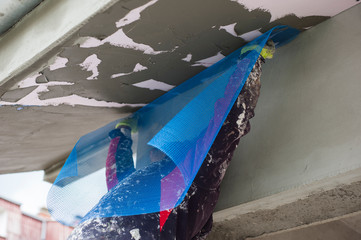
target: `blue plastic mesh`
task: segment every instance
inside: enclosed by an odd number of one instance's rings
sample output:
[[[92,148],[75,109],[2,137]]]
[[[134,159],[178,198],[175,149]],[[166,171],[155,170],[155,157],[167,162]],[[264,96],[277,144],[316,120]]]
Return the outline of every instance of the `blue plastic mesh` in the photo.
[[[270,37],[278,46],[289,41],[297,35],[299,31],[285,26],[279,26],[274,28],[246,45],[253,46],[250,51],[244,52],[241,48],[207,69],[162,96],[125,119],[118,120],[80,138],[67,160],[48,194],[48,208],[53,217],[58,221],[64,224],[73,226],[89,218],[133,215],[163,211],[178,206],[184,198],[204,159],[215,138],[245,82],[266,42]],[[131,174],[122,179],[118,179],[118,183],[108,191],[106,175],[106,162],[109,146],[111,142],[109,135],[119,122],[125,122],[135,130],[131,133],[134,163]],[[154,162],[150,161],[150,155],[153,148],[157,148],[167,155],[163,160]]]

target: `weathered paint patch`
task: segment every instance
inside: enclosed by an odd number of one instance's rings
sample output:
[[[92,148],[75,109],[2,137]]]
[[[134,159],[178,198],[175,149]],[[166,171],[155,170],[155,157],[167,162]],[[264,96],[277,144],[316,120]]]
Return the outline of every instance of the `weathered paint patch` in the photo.
[[[219,30],[224,30],[232,35],[236,37],[238,37],[238,35],[235,31],[234,29],[237,23],[232,23],[234,24],[224,25],[226,26],[221,26],[220,25]]]
[[[133,72],[137,72],[142,71],[148,69],[147,67],[142,65],[139,63],[137,63],[133,71]]]
[[[55,59],[54,63],[49,65],[49,70],[52,71],[58,69],[60,69],[66,67],[66,62],[67,64],[69,60],[66,58],[61,57],[57,56]]]
[[[96,54],[93,54],[91,55],[85,59],[83,63],[79,64],[82,68],[84,70],[92,72],[92,75],[86,79],[89,80],[96,80],[99,75],[98,66],[101,62],[101,61],[97,56]]]
[[[36,73],[38,74],[35,74],[23,80],[18,83],[18,88],[24,88],[33,86],[37,86],[38,84],[36,82],[36,78],[42,75],[40,73]]]
[[[295,0],[291,1],[277,0],[270,1],[262,0],[231,0],[231,1],[239,3],[250,11],[257,9],[262,9],[266,10],[270,12],[272,16],[270,22],[290,14],[294,14],[299,17],[312,16],[333,16],[346,9],[349,8],[355,4],[355,1],[351,0],[342,1],[336,0],[320,0],[316,1],[310,0]]]
[[[96,107],[113,107],[117,108],[126,107],[142,107],[146,104],[133,104],[110,102],[102,101],[90,98],[83,97],[73,94],[73,95],[56,98],[41,100],[39,98],[39,94],[49,90],[44,86],[39,86],[38,88],[28,95],[17,102],[8,102],[0,101],[0,105],[9,106],[15,106],[19,105],[26,106],[51,106],[68,105],[73,106],[78,105]]]
[[[147,88],[151,90],[157,90],[168,91],[173,88],[175,87],[175,86],[167,84],[163,82],[158,81],[152,79],[137,83],[132,85],[138,87],[143,88]]]
[[[113,107],[117,108],[126,107],[142,107],[147,105],[143,103],[135,104],[120,103],[103,101],[92,98],[88,98],[79,96],[75,94],[68,96],[61,97],[55,98],[51,98],[42,100],[39,98],[40,94],[49,91],[48,87],[53,86],[65,86],[74,85],[74,83],[68,82],[51,81],[46,83],[36,83],[36,78],[43,75],[39,73],[27,78],[18,83],[18,87],[23,88],[36,87],[35,89],[25,96],[16,102],[0,101],[0,106],[4,105],[5,106],[58,106],[63,104],[73,106],[77,105],[97,107]],[[136,66],[138,70],[145,66]]]
[[[76,43],[76,45],[79,41],[79,44],[80,48],[90,48],[97,47],[103,44],[102,41],[94,37],[83,37],[81,38]]]
[[[133,73],[142,71],[148,69],[147,67],[142,65],[139,63],[137,63],[136,66],[135,66],[133,71],[128,73],[120,73],[111,75],[112,80],[114,78],[115,78],[123,76],[129,75]]]
[[[117,22],[116,21],[116,26],[119,28],[130,24],[140,19],[140,13],[147,8],[152,5],[156,3],[159,0],[153,0],[144,5],[139,7],[132,10],[124,17]]]
[[[262,34],[259,30],[260,29],[255,30],[245,33],[239,36],[243,39],[248,42],[249,42],[262,35]]]
[[[186,57],[181,59],[182,60],[186,62],[190,62],[192,58],[192,54],[189,53],[189,55],[188,53]]]
[[[169,52],[167,51],[155,51],[151,46],[139,43],[134,42],[133,40],[126,35],[122,29],[119,29],[114,33],[103,40],[100,40],[93,37],[89,37],[84,43],[80,44],[81,49],[82,48],[87,48],[98,47],[106,43],[108,43],[114,46],[119,47],[141,51],[145,54],[156,55],[162,53]]]
[[[216,55],[208,58],[196,61],[196,63],[191,66],[199,66],[210,67],[210,66],[224,58],[225,56],[220,53],[222,52],[218,52]]]

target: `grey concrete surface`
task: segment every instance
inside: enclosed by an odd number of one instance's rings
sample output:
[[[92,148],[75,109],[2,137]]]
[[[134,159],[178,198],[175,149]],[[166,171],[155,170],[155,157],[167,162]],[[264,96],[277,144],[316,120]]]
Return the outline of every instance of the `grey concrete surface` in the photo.
[[[334,219],[329,221],[317,223],[311,225],[307,225],[302,227],[279,232],[272,234],[266,234],[266,235],[254,238],[247,238],[247,240],[290,240],[288,239],[297,240],[301,240],[305,239],[312,240],[357,240],[361,239],[361,212],[356,212],[358,213],[351,214]]]
[[[40,9],[36,9],[36,18],[29,16],[32,20],[18,25],[14,34],[4,36],[1,40],[2,46],[15,40],[9,36],[16,36],[17,41],[22,41],[21,48],[1,49],[6,58],[1,58],[2,66],[13,66],[18,52],[23,50],[26,43],[35,37],[31,24],[37,24],[39,46],[33,45],[28,47],[22,56],[27,57],[30,50],[43,47],[42,43],[49,44],[39,26],[48,32],[49,24],[55,24],[49,34],[59,35],[64,29],[64,36],[60,37],[63,44],[56,47],[41,51],[42,57],[37,56],[38,61],[30,66],[24,67],[21,72],[9,80],[0,79],[2,83],[0,90],[0,118],[3,124],[0,128],[1,144],[0,173],[39,170],[50,166],[66,156],[78,138],[83,134],[116,119],[119,113],[128,113],[136,109],[128,104],[145,104],[163,94],[165,90],[146,88],[133,85],[152,79],[174,87],[203,70],[206,66],[196,65],[198,61],[220,54],[227,55],[247,42],[239,35],[258,29],[263,32],[277,24],[287,24],[304,30],[329,18],[325,16],[308,16],[298,17],[291,13],[271,21],[271,14],[269,10],[261,9],[249,9],[234,1],[215,0],[210,5],[208,1],[157,1],[134,0],[118,2],[87,20],[86,24],[69,36],[75,28],[71,28],[68,17],[61,18],[63,8],[67,14],[74,14],[73,1],[49,1]],[[63,102],[73,95],[85,101],[95,101],[107,104],[126,104],[125,107],[111,108],[83,107],[77,102]],[[220,28],[234,23],[234,35]],[[48,22],[40,21],[53,12],[55,16]],[[86,5],[91,11],[98,11],[102,6],[91,7]],[[136,64],[141,64],[143,71],[135,71]],[[84,16],[80,15],[73,20],[78,23]],[[189,54],[193,55],[189,61],[184,60]],[[125,75],[116,77],[111,76],[124,72]],[[60,64],[53,64],[59,59],[64,62]],[[84,47],[91,40],[92,46]],[[21,38],[22,31],[27,37]],[[92,56],[92,61],[86,61]],[[347,3],[351,6],[356,3]]]
[[[230,207],[267,196],[321,179],[361,167],[361,73],[360,62],[361,50],[360,46],[361,32],[361,4],[318,25],[303,33],[295,40],[277,51],[273,60],[268,61],[263,68],[261,96],[256,110],[256,116],[251,122],[252,129],[248,135],[242,139],[228,171],[222,184],[221,195],[217,206],[218,210]]]
[[[311,194],[306,197],[284,205],[281,200],[276,208],[268,209],[260,206],[258,210],[246,212],[238,215],[230,219],[217,220],[214,224],[211,232],[207,240],[217,240],[221,239],[234,240],[241,240],[252,237],[256,237],[261,235],[289,229],[330,219],[352,213],[361,211],[361,182],[357,181],[346,185],[342,185],[326,191],[318,191]],[[290,238],[273,238],[276,239],[327,239],[329,238],[314,238],[316,235],[310,238],[293,238],[292,235],[285,235]],[[349,239],[354,239],[360,235],[354,231],[351,236],[349,230],[347,235],[353,237]],[[360,229],[360,221],[355,221],[353,229]],[[336,229],[331,226],[326,226],[328,229],[328,234]],[[274,239],[265,237],[260,239]],[[277,200],[271,198],[270,201]],[[345,232],[350,229],[345,228]],[[347,239],[349,238],[339,238],[342,239]]]
[[[1,107],[0,120],[2,124],[0,130],[1,172],[19,172],[33,170],[40,170],[45,169],[58,162],[64,162],[74,145],[81,136],[100,127],[104,126],[104,122],[110,122],[119,118],[123,114],[117,109],[84,107],[80,106],[76,108],[69,106],[60,106],[56,107],[48,107],[44,108],[38,107]]]

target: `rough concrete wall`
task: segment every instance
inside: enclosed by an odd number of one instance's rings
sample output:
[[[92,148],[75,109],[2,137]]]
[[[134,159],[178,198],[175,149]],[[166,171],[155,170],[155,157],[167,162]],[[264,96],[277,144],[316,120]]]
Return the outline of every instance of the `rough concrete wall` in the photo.
[[[280,203],[280,206],[270,209],[259,208],[257,211],[240,214],[231,219],[223,219],[223,221],[218,221],[217,216],[212,231],[207,240],[217,240],[221,239],[234,240],[241,240],[250,237],[256,237],[265,234],[285,230],[296,227],[306,225],[360,211],[361,209],[361,181],[346,185],[342,185],[326,191],[316,192],[302,199],[290,203],[284,204]],[[330,239],[328,238],[314,238],[305,237],[302,239]],[[291,237],[287,239],[295,239]]]
[[[361,37],[361,4],[303,33],[294,41],[277,52],[274,59],[267,62],[264,68],[262,79],[263,84],[255,119],[251,122],[252,128],[251,133],[242,140],[224,180],[220,199],[217,208],[222,209],[260,198],[266,196],[344,172],[361,167],[361,72],[360,63],[361,49],[359,45]]]

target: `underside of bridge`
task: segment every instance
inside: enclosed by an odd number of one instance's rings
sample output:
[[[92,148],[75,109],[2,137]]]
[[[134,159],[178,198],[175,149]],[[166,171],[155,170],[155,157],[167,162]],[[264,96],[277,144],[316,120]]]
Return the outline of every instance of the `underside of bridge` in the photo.
[[[79,137],[117,119],[133,112],[175,87],[276,25],[288,25],[302,32],[296,40],[278,50],[274,59],[267,62],[262,76],[263,86],[260,100],[250,135],[242,140],[225,179],[216,217],[214,240],[226,231],[232,240],[291,228],[360,211],[361,207],[359,188],[361,160],[360,120],[361,115],[360,96],[361,91],[359,62],[361,54],[359,46],[361,15],[361,7],[356,0],[322,0],[318,1],[302,0],[285,1],[251,0],[178,1],[172,0],[45,0],[26,5],[0,5],[0,21],[7,24],[0,25],[0,117],[2,124],[0,128],[0,174],[44,169],[46,180],[53,181]],[[328,196],[325,201],[331,205],[318,214],[312,215],[315,211],[306,212],[297,219],[287,219],[297,207],[307,204],[313,209],[321,209],[316,203],[323,196]],[[270,223],[264,220],[280,211],[289,204],[296,204],[279,216],[287,222]],[[340,185],[350,187],[347,194],[324,193],[340,189]],[[260,210],[259,219],[248,215]],[[341,211],[331,210],[338,204],[342,204]],[[253,223],[260,226],[257,231]],[[240,218],[248,220],[247,225]]]

